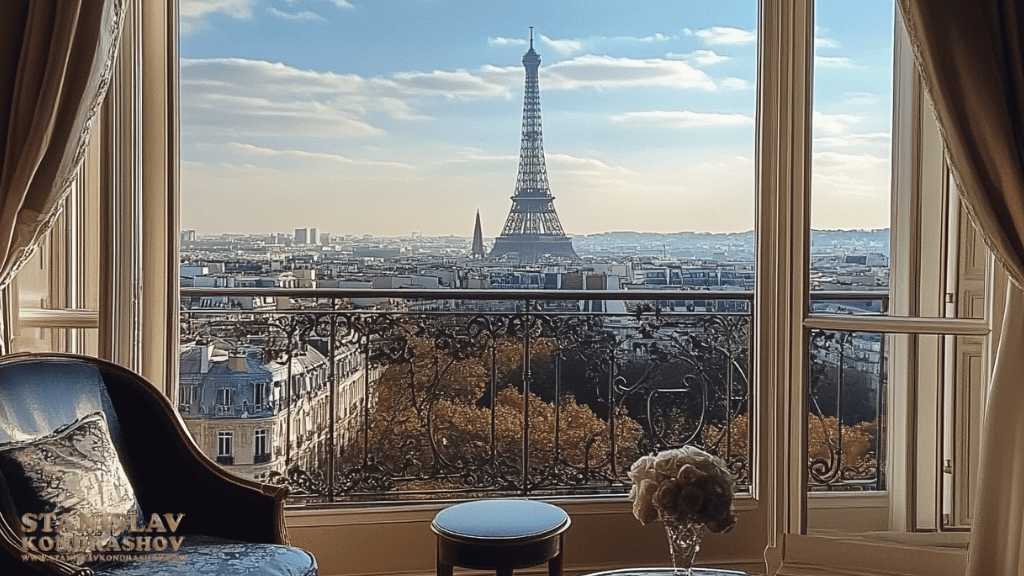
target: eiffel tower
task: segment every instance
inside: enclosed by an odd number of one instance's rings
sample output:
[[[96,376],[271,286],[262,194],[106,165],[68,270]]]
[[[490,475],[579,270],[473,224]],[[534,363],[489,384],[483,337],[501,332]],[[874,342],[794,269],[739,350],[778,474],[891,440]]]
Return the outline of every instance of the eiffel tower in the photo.
[[[521,262],[536,262],[546,255],[579,260],[570,240],[564,233],[553,204],[554,199],[549,188],[542,138],[538,70],[541,59],[533,47],[533,27],[531,27],[530,47],[522,60],[526,73],[520,157],[517,181],[511,209],[501,234],[497,238],[489,255],[490,259],[516,254]]]

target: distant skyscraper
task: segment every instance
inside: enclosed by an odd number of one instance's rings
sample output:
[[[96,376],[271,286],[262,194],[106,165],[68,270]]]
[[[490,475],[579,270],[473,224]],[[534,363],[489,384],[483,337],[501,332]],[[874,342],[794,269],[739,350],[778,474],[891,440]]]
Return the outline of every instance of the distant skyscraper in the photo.
[[[545,156],[543,151],[538,72],[541,59],[533,47],[533,35],[531,26],[530,47],[522,61],[526,71],[520,159],[515,193],[512,198],[513,204],[501,234],[496,240],[489,256],[495,258],[508,254],[516,253],[521,261],[534,262],[546,254],[579,260],[570,239],[565,235],[554,207],[546,170]]]
[[[319,239],[318,236],[318,228],[296,228],[294,231],[294,244],[299,245],[313,245],[318,244]]]
[[[479,210],[478,209],[476,216],[471,254],[475,258],[483,258],[487,255],[484,249],[482,233]]]

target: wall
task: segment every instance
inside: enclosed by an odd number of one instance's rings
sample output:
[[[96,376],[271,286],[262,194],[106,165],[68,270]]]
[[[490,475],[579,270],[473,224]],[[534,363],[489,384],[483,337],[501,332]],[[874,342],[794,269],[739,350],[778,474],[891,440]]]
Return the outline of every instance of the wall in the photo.
[[[436,538],[429,528],[433,516],[446,505],[430,503],[414,506],[403,505],[347,510],[322,510],[288,509],[287,520],[292,544],[308,550],[316,556],[322,576],[435,574]],[[565,509],[570,515],[573,524],[565,535],[565,572],[583,573],[620,568],[643,566],[668,566],[670,559],[664,530],[660,522],[643,526],[632,516],[631,504],[622,497],[611,500],[549,500]],[[765,521],[755,502],[747,499],[737,503],[738,523],[730,534],[705,534],[697,560],[698,564],[760,572],[764,570],[762,555],[765,545]],[[543,572],[546,568],[540,565],[537,570]]]

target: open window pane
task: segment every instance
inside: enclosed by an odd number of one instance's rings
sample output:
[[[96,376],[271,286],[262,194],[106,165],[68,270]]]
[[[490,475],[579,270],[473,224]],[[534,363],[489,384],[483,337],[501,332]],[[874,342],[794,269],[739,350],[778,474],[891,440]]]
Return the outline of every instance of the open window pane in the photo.
[[[810,340],[810,363],[808,406],[808,439],[809,491],[876,491],[885,489],[884,431],[885,427],[884,401],[887,387],[889,338],[886,334],[836,331],[813,331]]]
[[[812,292],[859,292],[888,293],[890,282],[891,151],[893,75],[893,20],[895,9],[893,0],[874,0],[860,3],[816,2],[815,9],[816,24],[814,78],[811,237],[811,308],[813,312],[845,314],[878,314],[887,311],[885,298],[817,300]]]

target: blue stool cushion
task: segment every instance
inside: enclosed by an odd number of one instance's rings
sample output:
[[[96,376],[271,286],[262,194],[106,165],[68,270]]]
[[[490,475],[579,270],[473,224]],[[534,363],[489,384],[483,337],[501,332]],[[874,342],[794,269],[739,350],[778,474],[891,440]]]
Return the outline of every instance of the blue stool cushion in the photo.
[[[567,525],[569,521],[568,515],[559,507],[546,503],[522,499],[489,499],[458,504],[445,509],[437,514],[432,524],[436,531],[453,538],[468,540],[528,540],[542,537]]]

